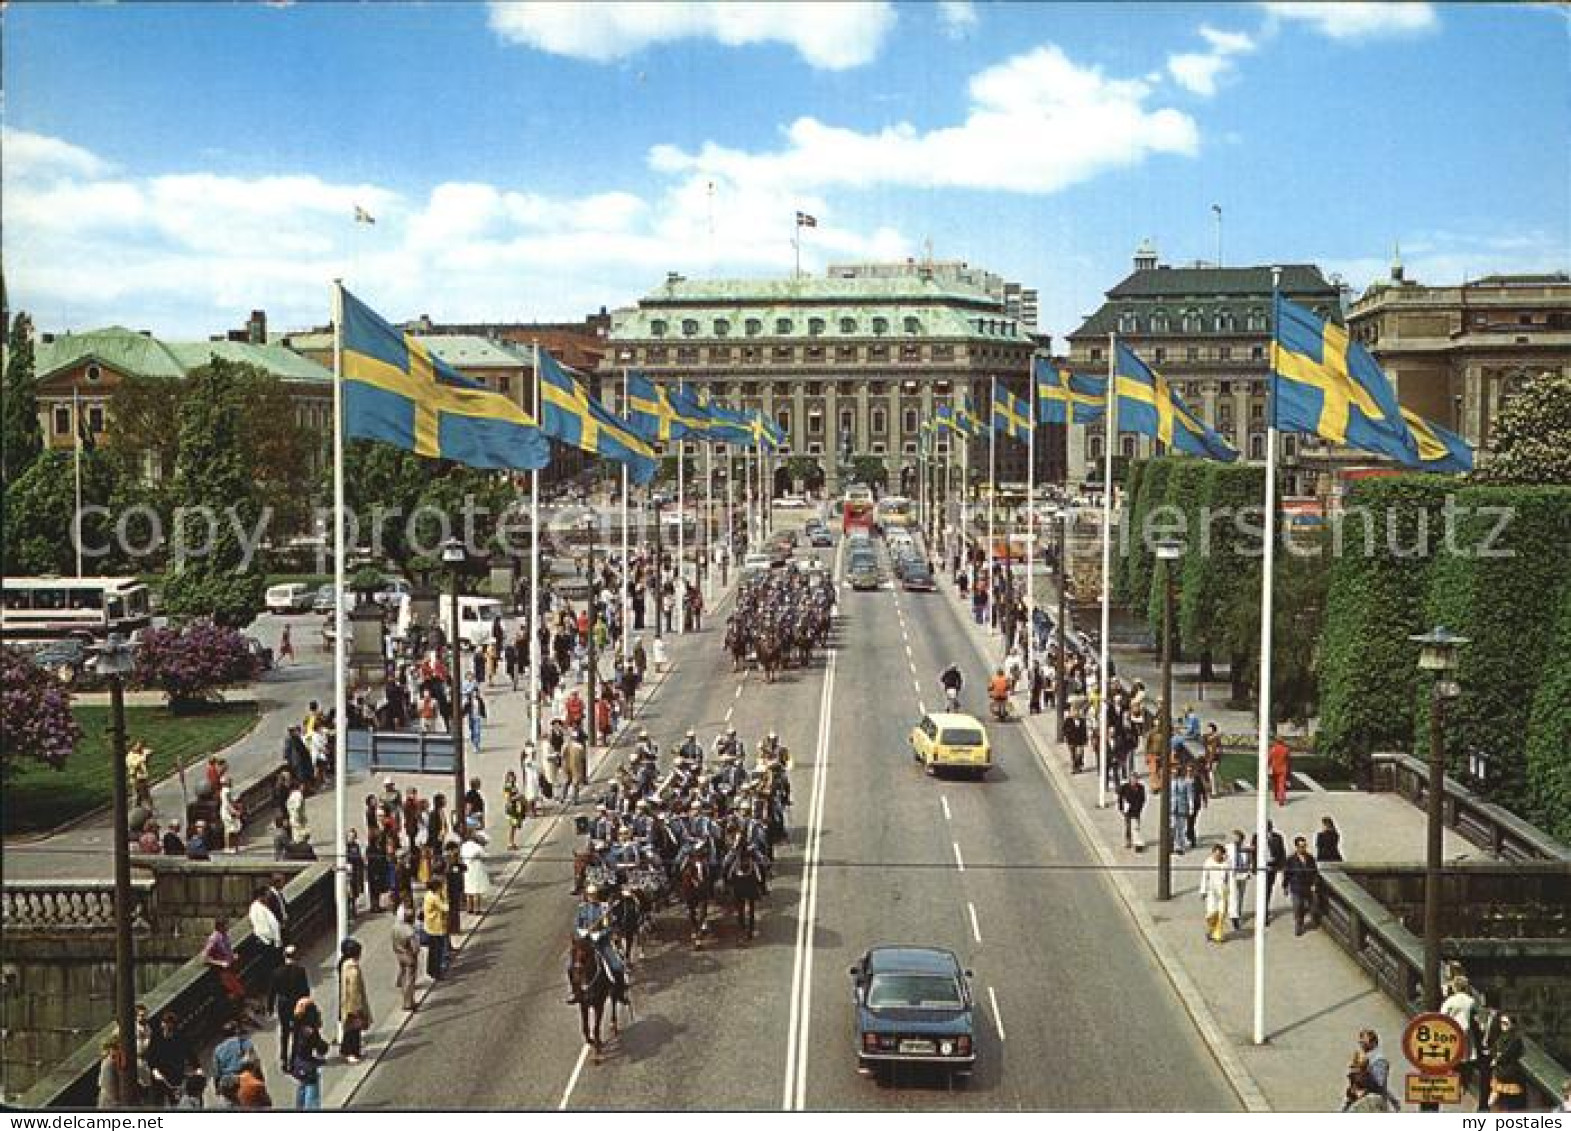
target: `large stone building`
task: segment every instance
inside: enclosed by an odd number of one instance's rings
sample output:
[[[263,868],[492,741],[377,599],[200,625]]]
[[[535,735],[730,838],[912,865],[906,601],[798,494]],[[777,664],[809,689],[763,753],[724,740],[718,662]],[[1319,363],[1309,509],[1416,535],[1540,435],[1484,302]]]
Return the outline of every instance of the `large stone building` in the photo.
[[[1407,279],[1399,260],[1393,263],[1389,279],[1374,283],[1353,305],[1349,313],[1350,332],[1370,350],[1395,384],[1404,407],[1457,432],[1477,447],[1487,446],[1499,411],[1528,379],[1545,372],[1571,372],[1571,277],[1564,273],[1545,275],[1493,275],[1459,285],[1426,286]]]
[[[1068,337],[1071,371],[1105,375],[1111,331],[1171,382],[1189,406],[1236,447],[1246,459],[1259,461],[1265,458],[1268,360],[1271,333],[1272,267],[1172,267],[1162,263],[1148,240],[1135,252],[1133,272],[1106,293],[1107,301]],[[1279,285],[1283,296],[1338,324],[1343,321],[1341,291],[1311,264],[1283,264]],[[1068,466],[1072,481],[1098,476],[1106,430],[1095,424],[1068,430]],[[1279,453],[1292,492],[1314,492],[1314,473],[1305,469],[1302,439],[1287,435]],[[1150,438],[1124,434],[1117,454],[1129,459],[1153,454]]]
[[[1021,321],[1006,314],[1003,299],[959,278],[923,270],[875,272],[864,266],[823,277],[734,280],[690,280],[674,274],[632,308],[614,313],[602,374],[612,375],[629,366],[662,383],[690,382],[728,405],[761,409],[785,430],[788,452],[818,465],[805,480],[823,479],[832,493],[842,487],[851,465],[846,455],[881,458],[891,489],[915,492],[920,426],[940,403],[959,404],[964,389],[970,389],[979,413],[985,413],[994,378],[1020,396],[1025,394],[1035,342]],[[1001,438],[998,444],[1000,481],[1025,480],[1024,446]],[[969,444],[973,474],[986,468],[986,439]],[[1039,442],[1039,473],[1059,444]],[[777,487],[784,488],[791,477],[783,465]]]

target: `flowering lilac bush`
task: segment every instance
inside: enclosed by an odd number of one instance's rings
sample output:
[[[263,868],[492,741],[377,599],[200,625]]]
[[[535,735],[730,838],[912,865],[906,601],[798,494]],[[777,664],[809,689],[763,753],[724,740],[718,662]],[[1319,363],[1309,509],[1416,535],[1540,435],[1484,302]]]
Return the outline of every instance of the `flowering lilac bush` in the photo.
[[[39,667],[26,655],[12,648],[0,648],[0,781],[8,780],[22,758],[33,759],[59,769],[73,751],[82,733],[72,714],[70,692],[47,671]]]
[[[136,654],[136,678],[142,685],[162,689],[171,704],[214,699],[221,688],[249,680],[255,675],[255,662],[241,633],[208,620],[196,620],[180,628],[169,627],[144,629]]]

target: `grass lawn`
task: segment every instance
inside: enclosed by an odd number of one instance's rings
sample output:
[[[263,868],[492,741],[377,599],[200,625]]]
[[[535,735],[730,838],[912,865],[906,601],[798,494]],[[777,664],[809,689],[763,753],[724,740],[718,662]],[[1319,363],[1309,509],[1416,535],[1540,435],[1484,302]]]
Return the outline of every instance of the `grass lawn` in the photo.
[[[1327,758],[1314,756],[1296,755],[1291,759],[1291,767],[1294,772],[1302,771],[1328,790],[1348,790],[1354,787],[1347,769]],[[1223,754],[1220,770],[1222,779],[1229,783],[1241,779],[1254,783],[1257,775],[1257,760],[1254,751],[1230,751]]]
[[[112,802],[112,773],[109,706],[76,705],[73,712],[84,733],[82,739],[62,770],[57,771],[38,763],[26,762],[5,790],[0,809],[0,827],[6,835],[45,831]],[[127,740],[141,740],[151,748],[150,773],[155,782],[183,761],[189,767],[200,767],[209,753],[225,747],[252,730],[259,718],[255,703],[217,703],[201,714],[174,716],[161,706],[127,706]]]

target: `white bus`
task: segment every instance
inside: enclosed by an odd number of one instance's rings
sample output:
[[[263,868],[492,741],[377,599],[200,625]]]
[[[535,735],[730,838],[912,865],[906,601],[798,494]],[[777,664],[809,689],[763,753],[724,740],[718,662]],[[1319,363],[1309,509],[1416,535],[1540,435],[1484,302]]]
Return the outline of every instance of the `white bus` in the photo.
[[[8,640],[78,639],[84,642],[101,642],[111,633],[120,633],[128,638],[152,623],[148,587],[133,577],[5,577],[0,587],[0,636]]]

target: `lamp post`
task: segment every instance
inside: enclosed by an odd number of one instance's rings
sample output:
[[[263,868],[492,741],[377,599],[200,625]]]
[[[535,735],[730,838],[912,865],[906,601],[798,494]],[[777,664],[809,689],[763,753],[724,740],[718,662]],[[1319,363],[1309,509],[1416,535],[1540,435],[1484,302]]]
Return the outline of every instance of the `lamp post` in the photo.
[[[454,833],[461,836],[465,821],[464,800],[466,789],[464,766],[462,671],[459,604],[460,571],[466,559],[464,544],[458,538],[449,538],[442,545],[442,560],[450,566],[451,582],[451,607],[450,614],[452,662],[451,671],[451,731],[454,747],[454,794],[451,811],[454,815]]]
[[[109,678],[111,699],[113,782],[115,957],[115,1015],[121,1054],[120,1097],[125,1106],[134,1106],[139,1100],[135,1014],[135,977],[132,926],[129,837],[129,791],[126,761],[127,743],[123,679],[134,667],[133,652],[120,633],[111,633],[99,651],[95,670]]]
[[[655,640],[663,639],[663,554],[661,536],[661,519],[663,496],[658,493],[650,492],[650,500],[654,513],[654,556],[653,567],[650,573],[650,585],[653,591],[653,608],[655,623]]]
[[[595,546],[598,515],[592,514],[585,519],[584,526],[588,540],[587,558],[588,590],[586,599],[587,609],[587,677],[588,699],[586,714],[587,720],[588,746],[592,749],[596,744],[597,661],[595,636],[596,622]]]
[[[1444,760],[1443,727],[1447,704],[1459,696],[1460,688],[1452,677],[1458,665],[1458,651],[1470,641],[1438,626],[1426,634],[1409,636],[1409,640],[1420,645],[1418,669],[1434,673],[1430,704],[1430,757],[1427,805],[1427,846],[1425,876],[1423,993],[1425,1009],[1438,1011],[1442,1001],[1440,979],[1440,926],[1443,832]]]
[[[1155,546],[1155,557],[1164,563],[1164,601],[1162,659],[1162,691],[1160,724],[1159,781],[1162,792],[1159,819],[1158,900],[1171,899],[1172,808],[1170,791],[1172,730],[1172,638],[1174,617],[1175,587],[1173,576],[1174,564],[1184,553],[1184,543],[1174,540],[1164,540]]]
[[[1057,738],[1062,743],[1067,703],[1066,668],[1066,632],[1067,560],[1066,556],[1067,526],[1074,513],[1067,508],[1055,509],[1053,516],[1057,527],[1057,568],[1058,596],[1056,630],[1057,640],[1056,656],[1055,699]]]

